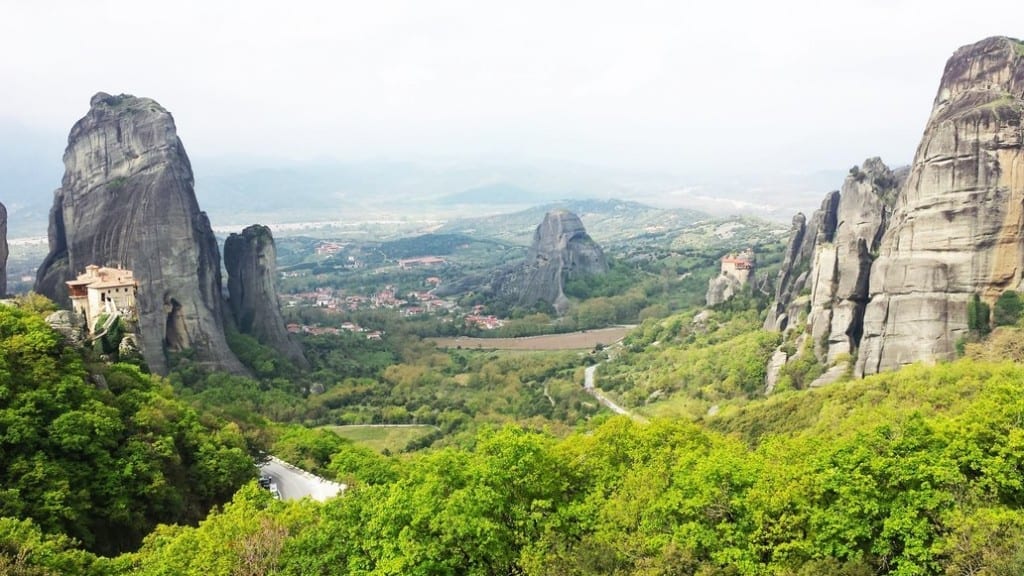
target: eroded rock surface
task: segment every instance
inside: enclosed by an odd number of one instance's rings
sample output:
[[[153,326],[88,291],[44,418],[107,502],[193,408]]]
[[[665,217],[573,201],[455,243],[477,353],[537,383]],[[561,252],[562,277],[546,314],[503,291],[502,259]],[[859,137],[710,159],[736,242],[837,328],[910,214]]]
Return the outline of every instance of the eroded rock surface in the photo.
[[[521,306],[530,306],[540,301],[550,303],[558,313],[563,313],[568,305],[568,301],[564,294],[564,282],[573,278],[603,274],[608,271],[607,261],[599,245],[590,238],[578,216],[566,210],[548,212],[536,230],[524,264],[508,271],[497,281],[499,293],[512,298]]]
[[[51,210],[49,235],[50,251],[38,272],[36,290],[67,306],[66,281],[83,271],[88,264],[131,268],[139,282],[138,295],[140,347],[148,366],[157,373],[166,373],[166,352],[192,349],[197,361],[210,367],[242,372],[243,368],[227,345],[224,334],[219,250],[208,220],[196,203],[191,166],[170,113],[152,99],[99,93],[92,98],[89,112],[72,127],[64,157],[65,173]]]
[[[288,334],[279,308],[276,290],[276,250],[271,230],[262,224],[246,227],[240,234],[231,234],[224,243],[224,261],[228,276],[228,306],[236,326],[241,332],[251,335],[262,343],[279,351],[301,367],[309,366],[299,346]]]
[[[786,252],[776,283],[776,295],[765,322],[764,329],[782,331],[798,320],[806,302],[800,296],[808,287],[808,282],[816,246],[826,242],[832,242],[838,219],[839,191],[834,191],[827,194],[820,208],[813,213],[809,222],[801,212],[794,216]]]
[[[1012,39],[997,36],[960,49],[948,60],[925,132],[871,272],[869,285],[870,301],[867,306],[857,369],[858,374],[872,374],[917,361],[946,359],[954,356],[956,340],[967,332],[967,303],[975,292],[990,304],[1006,289],[1020,290],[1024,263],[1024,148],[1021,119],[1024,108],[1024,45]]]

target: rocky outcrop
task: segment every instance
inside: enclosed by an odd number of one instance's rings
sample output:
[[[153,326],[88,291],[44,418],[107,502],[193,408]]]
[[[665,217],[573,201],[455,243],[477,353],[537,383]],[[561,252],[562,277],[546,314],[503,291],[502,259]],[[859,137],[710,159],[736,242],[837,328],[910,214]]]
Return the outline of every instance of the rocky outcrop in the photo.
[[[897,193],[905,177],[905,171],[891,171],[879,158],[871,158],[851,169],[840,191],[830,192],[807,226],[799,213],[794,219],[791,237],[778,278],[776,297],[765,323],[765,329],[783,330],[796,329],[813,344],[810,348],[820,363],[830,368],[810,386],[823,386],[845,376],[852,370],[851,361],[859,345],[867,301],[871,265],[890,217]],[[779,362],[795,360],[800,354],[787,358],[781,347],[769,364],[769,370],[780,371]],[[766,379],[766,391],[770,393],[774,386],[772,379]],[[795,349],[804,350],[802,344]]]
[[[65,173],[51,210],[49,235],[50,251],[37,273],[36,290],[67,306],[66,282],[90,264],[132,268],[138,283],[139,345],[150,370],[166,373],[166,352],[192,349],[196,360],[210,367],[242,372],[242,366],[227,345],[224,334],[219,251],[207,217],[198,207],[193,188],[193,172],[171,115],[152,99],[98,93],[92,98],[89,112],[72,127],[64,157]]]
[[[871,266],[890,216],[901,179],[878,158],[872,158],[851,170],[842,187],[836,213],[836,226],[832,238],[820,238],[815,250],[811,276],[811,305],[807,321],[819,360],[825,363],[834,363],[840,356],[852,354],[858,347],[861,338],[864,312],[868,299],[868,285]]]
[[[6,295],[7,286],[6,265],[9,253],[7,239],[7,211],[4,205],[0,202],[0,297]]]
[[[45,319],[46,323],[63,337],[65,343],[72,347],[80,347],[86,342],[86,332],[84,326],[84,321],[72,311],[68,310],[58,310],[48,315]]]
[[[754,252],[748,249],[742,252],[728,254],[721,259],[720,274],[710,279],[705,298],[706,305],[710,307],[721,304],[730,299],[737,294],[750,282],[753,276],[756,285],[756,276],[755,272],[756,260]]]
[[[497,281],[496,291],[504,297],[513,299],[519,306],[530,306],[540,301],[550,303],[558,313],[564,313],[568,305],[568,301],[563,292],[564,282],[569,279],[607,273],[608,266],[603,252],[598,244],[591,239],[578,216],[566,210],[555,210],[547,214],[536,230],[524,264],[505,272]]]
[[[709,286],[705,297],[706,305],[710,307],[721,304],[735,296],[742,289],[743,285],[738,279],[727,274],[719,274],[709,280]]]
[[[809,222],[802,213],[797,213],[793,218],[789,241],[776,283],[776,294],[765,321],[764,327],[768,330],[782,331],[799,318],[800,314],[806,306],[806,300],[800,297],[807,287],[813,259],[815,247],[833,240],[838,218],[839,192],[833,191],[826,195],[820,208],[814,212]]]
[[[953,357],[956,340],[967,332],[967,303],[975,293],[991,304],[1004,289],[1021,289],[1024,266],[1024,143],[1022,139],[1022,111],[1024,107],[1024,46],[1019,41],[998,37],[960,48],[947,63],[930,117],[910,171],[909,178],[897,202],[892,219],[870,271],[869,294],[856,373],[871,374],[918,361]]]
[[[299,346],[288,334],[279,308],[276,290],[276,250],[270,229],[260,224],[246,227],[240,234],[231,234],[224,243],[224,261],[228,276],[228,307],[236,327],[242,332],[252,336],[262,343],[277,350],[301,367],[309,366]]]

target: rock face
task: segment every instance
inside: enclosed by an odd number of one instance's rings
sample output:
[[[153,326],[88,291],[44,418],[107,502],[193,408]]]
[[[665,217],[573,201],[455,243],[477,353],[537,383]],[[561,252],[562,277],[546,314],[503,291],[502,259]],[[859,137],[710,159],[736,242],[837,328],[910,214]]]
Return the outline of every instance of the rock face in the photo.
[[[806,302],[799,300],[807,285],[815,248],[819,244],[832,241],[838,218],[839,192],[834,191],[827,194],[820,208],[814,212],[809,222],[801,212],[793,217],[790,237],[776,284],[776,295],[765,322],[765,329],[782,331],[797,319]]]
[[[7,287],[6,266],[9,253],[7,239],[7,214],[6,207],[0,202],[0,298],[6,294]]]
[[[166,373],[166,352],[193,349],[197,361],[214,368],[240,372],[245,371],[227,345],[224,335],[219,251],[207,217],[200,211],[194,194],[192,169],[170,114],[153,100],[126,95],[114,96],[99,92],[92,98],[89,112],[72,127],[64,157],[65,173],[51,210],[49,235],[50,251],[37,273],[36,290],[67,306],[66,282],[90,264],[132,268],[139,283],[138,295],[140,348],[151,370]]]
[[[870,300],[866,310],[857,373],[870,374],[899,367],[915,361],[951,358],[958,338],[967,332],[967,306],[974,293],[990,304],[1006,289],[1020,290],[1024,263],[1024,146],[1021,121],[1024,108],[1024,45],[1018,41],[998,36],[959,49],[947,63],[924,135],[870,274],[869,290]]]
[[[541,301],[552,304],[558,313],[563,313],[569,303],[563,292],[564,281],[574,278],[607,273],[608,266],[601,247],[590,238],[578,216],[566,210],[548,212],[536,230],[524,264],[500,278],[498,291],[506,296],[514,298],[520,306],[529,306]]]
[[[825,385],[845,376],[851,369],[850,360],[860,344],[868,290],[871,265],[890,217],[897,193],[905,177],[905,171],[891,171],[879,158],[871,158],[850,170],[840,191],[830,192],[808,225],[800,213],[794,218],[791,236],[777,282],[776,298],[764,326],[773,330],[804,329],[801,339],[810,338],[817,361],[830,366],[829,370],[810,385],[817,386]],[[769,364],[769,370],[780,371],[779,362],[791,361],[780,348]],[[774,381],[770,379],[766,381],[766,392],[774,388]]]
[[[864,312],[868,299],[868,282],[872,263],[890,216],[900,180],[878,157],[865,160],[862,166],[852,169],[842,187],[836,212],[836,226],[831,237],[820,238],[815,249],[811,275],[811,306],[808,316],[808,322],[819,359],[827,363],[835,362],[840,355],[854,353],[861,340]]]
[[[719,274],[709,280],[709,286],[705,298],[707,306],[711,307],[725,302],[737,294],[742,288],[742,283],[734,277],[726,274]]]
[[[276,291],[276,250],[270,229],[260,224],[246,227],[240,234],[231,234],[224,243],[224,261],[228,276],[228,307],[235,324],[241,332],[251,335],[262,343],[279,351],[301,367],[309,367],[298,344],[288,336],[280,311]]]

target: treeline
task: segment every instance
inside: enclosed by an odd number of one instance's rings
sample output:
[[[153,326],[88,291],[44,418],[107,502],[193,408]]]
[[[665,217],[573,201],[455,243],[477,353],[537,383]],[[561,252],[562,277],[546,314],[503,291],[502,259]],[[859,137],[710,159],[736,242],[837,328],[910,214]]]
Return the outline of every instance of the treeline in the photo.
[[[230,499],[239,486],[256,475],[249,442],[238,426],[200,413],[177,399],[167,381],[142,373],[135,365],[92,362],[90,352],[67,346],[32,308],[38,301],[26,301],[26,309],[0,305],[0,517],[28,519],[44,531],[72,538],[88,550],[109,554],[136,547],[157,524],[197,522],[213,506]],[[2,563],[12,561],[2,536],[27,530],[25,523],[6,520],[0,523],[0,574],[18,573]]]
[[[964,361],[930,368],[918,367],[809,392],[790,392],[708,420],[708,426],[659,419],[645,426],[620,417],[563,439],[517,427],[482,431],[468,449],[448,448],[402,460],[351,454],[344,445],[328,465],[351,481],[349,492],[325,504],[277,502],[251,485],[197,527],[164,526],[148,537],[140,551],[106,561],[69,550],[65,541],[43,537],[33,525],[0,523],[7,559],[63,574],[155,575],[160,574],[324,574],[526,574],[530,575],[647,574],[835,576],[974,574],[1024,574],[1024,451],[1019,422],[1024,410],[1024,367]]]

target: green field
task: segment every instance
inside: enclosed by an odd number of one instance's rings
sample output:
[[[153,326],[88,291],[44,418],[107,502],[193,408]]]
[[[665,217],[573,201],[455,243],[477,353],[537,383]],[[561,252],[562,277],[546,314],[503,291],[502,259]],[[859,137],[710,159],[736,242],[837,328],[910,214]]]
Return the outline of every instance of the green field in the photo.
[[[409,443],[426,435],[437,428],[429,425],[348,425],[346,426],[326,426],[326,428],[347,439],[382,453],[386,450],[390,453],[395,454],[403,450]]]

